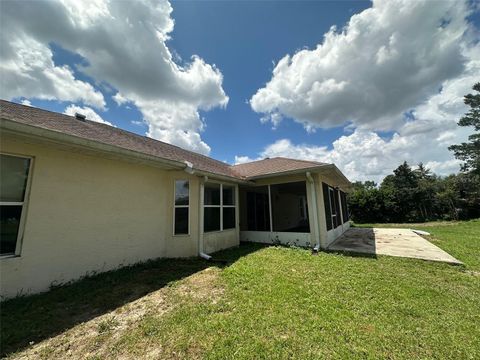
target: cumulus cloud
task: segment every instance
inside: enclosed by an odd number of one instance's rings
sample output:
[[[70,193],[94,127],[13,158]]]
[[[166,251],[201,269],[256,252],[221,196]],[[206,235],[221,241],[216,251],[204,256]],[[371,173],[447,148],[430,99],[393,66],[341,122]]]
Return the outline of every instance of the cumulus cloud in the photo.
[[[265,147],[258,157],[284,156],[336,163],[351,180],[371,180],[380,181],[404,160],[412,164],[423,163],[442,176],[459,171],[459,163],[447,149],[449,145],[464,141],[471,129],[458,127],[457,122],[467,109],[462,98],[480,78],[480,48],[478,44],[478,31],[466,19],[470,12],[467,3],[444,1],[440,2],[388,0],[390,1],[373,1],[373,7],[353,16],[341,33],[332,28],[325,36],[323,43],[313,50],[302,50],[292,56],[287,55],[275,67],[271,80],[251,98],[250,103],[255,111],[264,113],[262,122],[269,118],[276,127],[281,118],[288,117],[304,124],[307,131],[317,127],[347,126],[348,133],[334,141],[331,149],[310,144],[293,144],[289,139],[282,139]],[[393,136],[381,137],[380,130],[393,132]],[[235,161],[244,161],[246,157],[238,156]]]
[[[465,141],[471,129],[457,126],[457,120],[468,110],[463,101],[463,96],[471,91],[471,87],[478,79],[480,72],[480,50],[477,46],[468,52],[469,62],[465,70],[459,77],[444,82],[441,91],[429,97],[413,110],[411,120],[402,124],[390,137],[383,137],[373,130],[358,127],[350,134],[342,136],[334,141],[331,148],[309,144],[294,144],[288,139],[281,139],[269,145],[258,155],[258,159],[262,158],[279,156],[320,161],[334,163],[352,180],[374,180],[379,182],[395,168],[405,160],[414,165],[422,162],[433,171],[440,175],[446,175],[458,172],[460,162],[452,157],[452,153],[447,149],[449,145]],[[234,162],[239,163],[255,160],[244,156],[237,156]]]
[[[350,122],[357,126],[379,130],[397,129],[403,123],[403,113],[418,105],[439,88],[444,81],[459,76],[465,69],[468,59],[465,54],[469,34],[472,30],[466,18],[470,11],[466,3],[455,1],[437,1],[374,0],[371,8],[352,16],[347,25],[339,32],[334,26],[315,49],[306,49],[282,58],[274,68],[271,80],[254,94],[250,101],[253,110],[264,114],[262,119],[269,118],[276,127],[281,117],[292,118],[309,128],[339,126]]]
[[[75,116],[76,113],[78,113],[86,116],[86,119],[89,120],[105,124],[112,126],[114,126],[113,124],[105,120],[97,113],[91,108],[89,107],[82,107],[75,105],[69,105],[66,109],[65,107],[64,113],[71,116]]]
[[[329,149],[324,146],[317,146],[310,144],[295,144],[287,139],[281,139],[267,146],[256,159],[243,156],[235,156],[235,163],[242,163],[264,158],[277,156],[333,163],[339,167],[351,181],[358,181],[372,180],[379,182],[406,159],[412,166],[422,162],[434,172],[441,175],[446,175],[458,172],[459,168],[459,160],[451,159],[446,148],[442,149],[435,145],[435,139],[425,134],[404,137],[396,133],[389,139],[383,138],[373,131],[356,129],[353,134],[341,137],[333,142],[333,148]],[[450,159],[445,160],[446,156]]]
[[[18,31],[18,27],[10,27],[10,22],[3,10],[10,3],[3,3],[1,15],[2,30],[0,34],[0,40],[2,44],[2,51],[0,51],[0,73],[1,77],[0,94],[1,98],[11,99],[17,97],[37,98],[47,100],[80,101],[98,108],[104,108],[105,103],[104,96],[89,83],[75,79],[73,72],[68,66],[55,66],[52,58],[53,54],[48,45],[40,42],[33,38]]]
[[[18,39],[32,43],[44,53],[35,57],[40,72],[51,67],[62,74],[56,76],[63,79],[71,77],[70,82],[56,79],[56,88],[36,74],[30,76],[38,79],[39,86],[28,93],[24,93],[26,85],[16,91],[23,96],[53,98],[63,100],[80,101],[101,109],[104,103],[85,98],[91,92],[81,85],[92,86],[73,78],[71,68],[54,66],[49,44],[53,42],[70,51],[81,55],[87,62],[76,65],[77,70],[94,79],[97,84],[107,84],[117,90],[112,99],[120,106],[130,102],[138,107],[149,127],[147,135],[207,154],[211,148],[201,140],[200,134],[204,125],[198,111],[227,106],[228,98],[222,87],[223,77],[215,65],[207,64],[199,56],[194,56],[183,66],[177,65],[167,43],[175,22],[171,17],[172,7],[168,1],[110,1],[102,0],[88,1],[64,0],[60,2],[41,1],[31,2],[7,2],[2,5],[2,28],[4,34],[2,40],[8,44],[7,48]],[[21,80],[23,84],[28,84],[30,75],[21,68],[12,72],[12,83]],[[57,89],[76,89],[84,97],[62,95]],[[19,96],[12,92],[7,97]]]

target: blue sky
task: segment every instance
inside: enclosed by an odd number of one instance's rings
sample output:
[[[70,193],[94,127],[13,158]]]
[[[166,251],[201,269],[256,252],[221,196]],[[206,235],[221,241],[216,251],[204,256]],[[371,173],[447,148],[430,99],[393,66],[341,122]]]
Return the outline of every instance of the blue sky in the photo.
[[[380,179],[404,160],[414,163],[424,162],[435,172],[445,175],[458,170],[458,163],[446,149],[448,144],[464,140],[469,131],[458,129],[455,123],[464,111],[462,97],[479,77],[478,2],[404,2],[391,1],[172,1],[97,3],[89,7],[83,2],[2,2],[3,49],[0,60],[3,65],[1,97],[60,112],[84,111],[91,120],[104,121],[124,129],[172,143],[231,163],[252,160],[268,156],[285,156],[334,162],[353,180]],[[17,26],[22,32],[8,32]]]
[[[307,134],[301,125],[292,121],[284,122],[275,130],[268,124],[261,124],[259,120],[261,116],[253,111],[247,102],[256,91],[270,79],[274,63],[286,54],[305,47],[315,47],[332,25],[343,26],[354,12],[358,12],[370,6],[369,1],[322,2],[318,1],[284,2],[265,1],[261,2],[246,1],[242,2],[201,2],[179,1],[173,2],[175,26],[170,44],[185,60],[192,54],[200,54],[207,62],[216,64],[221,70],[224,76],[223,86],[230,99],[227,109],[218,109],[203,114],[207,122],[207,127],[202,137],[212,148],[213,157],[231,162],[238,153],[253,157],[267,145],[279,139],[287,137],[296,142],[304,142],[328,146],[343,133],[343,126],[327,130],[319,130],[314,134]]]

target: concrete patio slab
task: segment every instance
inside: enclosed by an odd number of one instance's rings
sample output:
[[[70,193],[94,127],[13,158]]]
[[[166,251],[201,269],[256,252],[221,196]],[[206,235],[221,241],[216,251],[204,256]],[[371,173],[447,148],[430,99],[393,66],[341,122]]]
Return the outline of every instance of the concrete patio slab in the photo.
[[[434,261],[444,262],[452,264],[461,264],[463,263],[430,242],[415,233],[409,229],[383,228],[351,228],[332,243],[327,250],[355,252],[376,255],[385,255],[412,258]]]

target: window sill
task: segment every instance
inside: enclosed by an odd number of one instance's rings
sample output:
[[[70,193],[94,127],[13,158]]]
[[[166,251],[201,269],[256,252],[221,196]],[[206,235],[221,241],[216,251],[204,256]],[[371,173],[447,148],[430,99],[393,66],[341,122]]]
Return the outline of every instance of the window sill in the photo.
[[[20,258],[20,255],[14,254],[6,254],[4,255],[0,255],[0,260],[15,258]]]
[[[229,228],[231,229],[217,230],[205,232],[203,233],[206,234],[221,233],[225,232],[234,231],[237,229],[235,228]]]

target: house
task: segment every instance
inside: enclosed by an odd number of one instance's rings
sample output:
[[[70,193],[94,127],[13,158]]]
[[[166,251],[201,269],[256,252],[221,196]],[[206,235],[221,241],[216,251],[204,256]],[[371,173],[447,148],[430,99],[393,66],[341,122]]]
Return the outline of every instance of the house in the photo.
[[[238,245],[240,241],[293,244],[319,249],[324,248],[349,227],[345,193],[351,184],[335,165],[318,162],[279,158],[272,158],[233,166],[181,148],[87,119],[79,114],[71,116],[0,100],[0,181],[1,238],[0,248],[1,298],[44,291],[54,284],[64,283],[94,272],[105,271],[153,258],[201,256],[208,259],[213,252]]]

